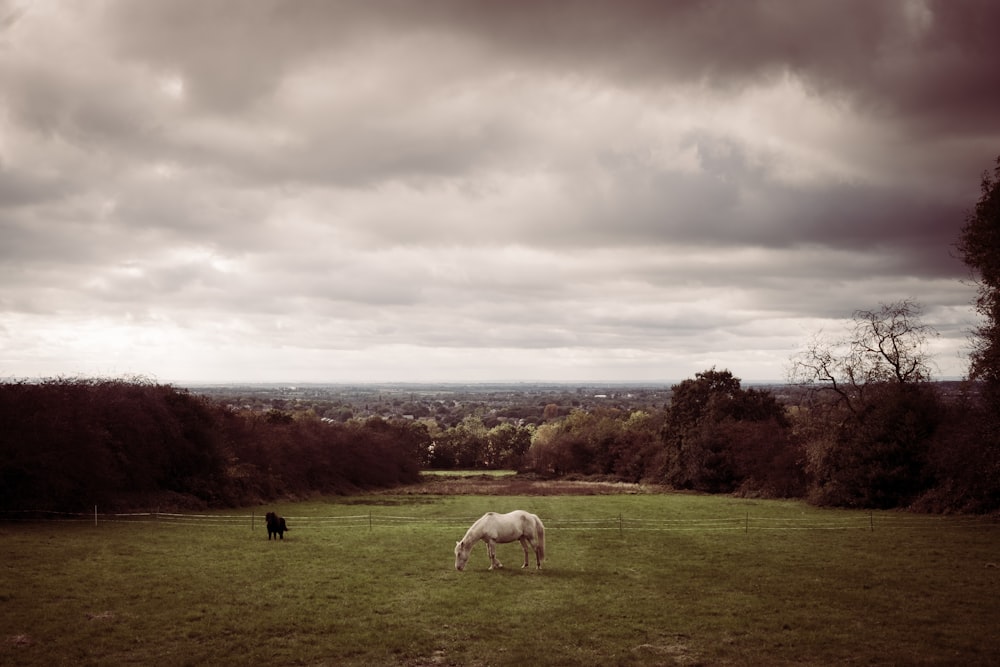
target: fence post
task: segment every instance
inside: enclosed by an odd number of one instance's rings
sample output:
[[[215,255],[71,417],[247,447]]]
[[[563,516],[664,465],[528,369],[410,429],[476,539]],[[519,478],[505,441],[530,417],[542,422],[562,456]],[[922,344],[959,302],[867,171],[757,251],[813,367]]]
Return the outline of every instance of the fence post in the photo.
[[[94,507],[94,522],[96,528],[98,525],[98,507],[96,504]]]
[[[749,512],[746,513],[745,530],[745,534],[747,534],[748,536],[749,528]]]
[[[369,529],[371,533],[373,529],[372,515],[372,513],[370,510],[369,512]]]
[[[252,533],[255,529],[255,513],[256,512],[252,511],[251,516],[251,527]]]
[[[870,531],[874,533],[873,513],[874,512],[870,510]]]
[[[623,516],[621,512],[618,517],[619,523],[620,537],[623,537]]]

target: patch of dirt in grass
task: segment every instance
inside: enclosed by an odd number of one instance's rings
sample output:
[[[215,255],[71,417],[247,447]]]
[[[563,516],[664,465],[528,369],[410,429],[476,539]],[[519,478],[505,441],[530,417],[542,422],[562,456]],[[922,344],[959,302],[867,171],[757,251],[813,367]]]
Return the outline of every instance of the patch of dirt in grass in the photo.
[[[462,667],[482,667],[482,665],[487,664],[477,660],[472,662],[465,660],[457,661],[449,657],[447,653],[443,648],[435,651],[429,656],[422,657],[415,660],[404,663],[407,667],[455,667],[459,665]]]
[[[108,611],[104,611],[100,612],[88,612],[86,615],[89,620],[94,621],[100,621],[111,620],[115,618],[114,612]]]
[[[684,665],[689,665],[693,666],[702,664],[697,655],[685,644],[681,641],[674,641],[666,640],[662,642],[654,644],[647,643],[636,646],[632,651],[643,653],[649,653],[670,658],[671,664]]]
[[[439,665],[444,665],[449,664],[444,650],[435,650],[431,656],[417,660],[416,662],[411,663],[412,667],[429,667]]]

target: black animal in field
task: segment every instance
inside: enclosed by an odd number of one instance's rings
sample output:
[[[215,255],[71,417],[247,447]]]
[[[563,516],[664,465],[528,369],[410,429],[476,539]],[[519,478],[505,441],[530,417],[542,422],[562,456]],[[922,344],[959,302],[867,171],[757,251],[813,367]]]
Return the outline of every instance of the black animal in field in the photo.
[[[285,531],[289,530],[287,526],[286,521],[283,517],[277,515],[273,512],[268,512],[265,516],[268,534],[268,540],[271,540],[273,535],[275,539],[279,538],[283,540],[283,535]]]

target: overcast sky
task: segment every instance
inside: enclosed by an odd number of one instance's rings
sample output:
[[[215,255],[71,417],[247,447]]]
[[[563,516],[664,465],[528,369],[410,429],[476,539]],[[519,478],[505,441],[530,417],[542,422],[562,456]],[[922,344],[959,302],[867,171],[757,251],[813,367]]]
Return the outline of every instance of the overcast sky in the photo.
[[[964,375],[974,290],[953,246],[986,171],[1000,152],[1000,2],[961,0],[612,1],[598,2],[428,0],[369,2],[0,0],[0,378],[139,375],[169,383],[252,381],[677,381],[714,366],[749,381],[784,379],[790,357],[818,331],[838,332],[853,311],[910,297],[924,307],[923,321],[940,332],[931,349],[939,377]]]

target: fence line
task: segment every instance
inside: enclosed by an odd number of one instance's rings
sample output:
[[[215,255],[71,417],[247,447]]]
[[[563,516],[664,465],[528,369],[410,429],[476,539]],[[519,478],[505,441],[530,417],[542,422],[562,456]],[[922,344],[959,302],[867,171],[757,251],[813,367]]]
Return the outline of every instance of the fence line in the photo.
[[[973,516],[938,516],[866,513],[852,516],[808,517],[780,517],[754,516],[748,512],[741,515],[700,518],[646,518],[619,516],[587,518],[544,517],[546,529],[558,531],[679,532],[836,531],[926,527],[934,529],[939,522],[951,527],[978,528],[998,525],[996,518]],[[259,513],[233,514],[159,512],[98,512],[96,506],[93,512],[62,512],[46,510],[14,510],[0,511],[0,522],[57,521],[88,523],[144,523],[168,526],[236,526],[264,530],[264,515]],[[369,513],[363,514],[316,516],[284,516],[293,527],[360,528],[420,526],[468,527],[478,516],[437,516],[423,517]]]

